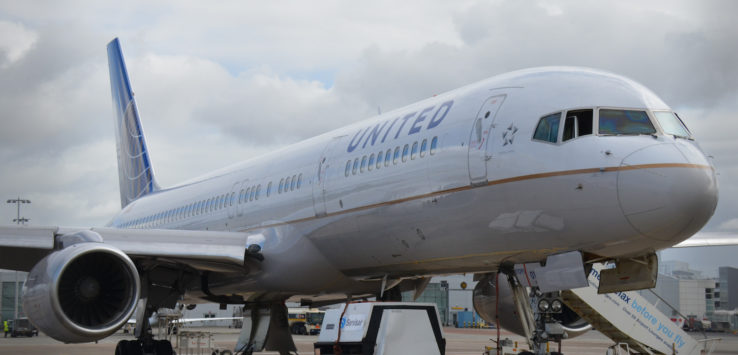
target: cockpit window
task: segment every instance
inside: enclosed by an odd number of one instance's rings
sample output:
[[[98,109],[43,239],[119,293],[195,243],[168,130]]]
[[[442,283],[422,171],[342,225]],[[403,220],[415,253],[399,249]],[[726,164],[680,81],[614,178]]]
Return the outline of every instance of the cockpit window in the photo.
[[[654,134],[656,131],[647,114],[645,111],[630,110],[600,109],[599,114],[599,134],[608,135],[627,135]]]
[[[535,131],[533,139],[555,143],[557,142],[560,121],[561,113],[555,113],[541,118]]]
[[[566,141],[580,136],[592,134],[593,118],[593,109],[585,109],[583,110],[575,110],[567,112],[565,121],[562,141]]]
[[[655,111],[653,113],[665,134],[677,136],[679,137],[690,138],[691,134],[683,123],[675,113],[666,111]]]

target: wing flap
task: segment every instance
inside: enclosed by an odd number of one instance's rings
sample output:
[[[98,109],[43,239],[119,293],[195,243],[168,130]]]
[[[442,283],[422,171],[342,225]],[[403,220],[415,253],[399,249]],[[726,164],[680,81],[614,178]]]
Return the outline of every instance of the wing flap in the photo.
[[[674,248],[695,247],[720,246],[725,246],[738,245],[738,234],[733,233],[711,232],[701,232],[674,246]]]
[[[19,270],[29,270],[41,259],[54,250],[57,238],[65,235],[69,235],[82,231],[91,231],[99,234],[104,242],[121,250],[134,259],[154,259],[176,263],[182,263],[199,270],[224,271],[244,271],[251,260],[246,260],[246,250],[248,234],[235,232],[195,231],[142,229],[88,228],[30,227],[0,226],[0,268]]]
[[[0,246],[23,248],[41,249],[45,249],[49,250],[54,248],[54,236],[58,229],[53,227],[33,227],[33,228],[22,226],[0,226]]]

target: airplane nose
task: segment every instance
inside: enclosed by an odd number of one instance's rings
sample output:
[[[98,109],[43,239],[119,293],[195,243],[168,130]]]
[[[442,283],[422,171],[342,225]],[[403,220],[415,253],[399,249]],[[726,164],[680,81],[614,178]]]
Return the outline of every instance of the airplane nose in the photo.
[[[617,180],[618,195],[621,208],[626,218],[637,231],[649,238],[666,242],[672,245],[684,240],[698,231],[705,225],[714,212],[717,202],[718,190],[714,170],[700,150],[686,146],[680,148],[674,144],[660,144],[641,149],[627,156],[621,163]]]

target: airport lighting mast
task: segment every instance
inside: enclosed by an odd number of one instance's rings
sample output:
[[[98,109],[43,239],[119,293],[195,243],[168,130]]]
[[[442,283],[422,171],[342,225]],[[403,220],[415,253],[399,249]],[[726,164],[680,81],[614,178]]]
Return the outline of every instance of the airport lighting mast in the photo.
[[[20,204],[29,204],[32,202],[26,199],[22,199],[19,197],[15,199],[8,199],[7,202],[8,204],[15,203],[17,206],[17,218],[12,221],[20,225],[20,224],[24,224],[29,221],[29,219],[20,217]],[[18,319],[18,271],[15,271],[15,280],[14,289],[15,293],[14,298],[15,299],[14,304],[14,319]]]

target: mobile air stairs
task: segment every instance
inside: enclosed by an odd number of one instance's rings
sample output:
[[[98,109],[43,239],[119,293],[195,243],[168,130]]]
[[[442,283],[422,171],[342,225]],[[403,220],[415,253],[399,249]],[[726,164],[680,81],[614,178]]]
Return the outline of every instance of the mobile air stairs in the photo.
[[[697,355],[710,354],[720,339],[709,339],[697,340],[681,329],[681,327],[656,308],[661,301],[660,297],[657,304],[653,304],[636,291],[610,293],[606,294],[597,294],[600,267],[595,266],[590,273],[588,280],[590,287],[586,287],[563,291],[561,297],[564,302],[597,330],[617,344],[608,349],[608,355],[652,354]]]
[[[631,278],[606,269],[611,268],[598,263],[593,264],[588,275],[582,273],[581,257],[576,251],[548,257],[545,267],[538,263],[515,264],[514,275],[506,274],[532,351],[525,354],[548,354],[548,344],[552,341],[560,344],[567,334],[557,329],[556,321],[549,317],[553,307],[541,307],[541,302],[546,299],[551,306],[551,299],[557,298],[562,301],[595,329],[615,342],[606,355],[660,354],[677,355],[706,355],[711,353],[720,339],[710,339],[696,340],[656,307],[662,302],[671,308],[675,314],[680,314],[656,294],[657,302],[653,304],[637,291],[613,291],[612,282],[613,276],[626,282],[639,282],[652,276],[652,281],[641,283],[640,289],[655,284],[657,261],[655,255],[644,262],[647,266],[624,264],[624,268],[633,268],[636,272],[654,274],[644,278],[640,275]],[[603,294],[598,293],[601,278],[606,281]],[[530,312],[520,305],[530,302]]]

